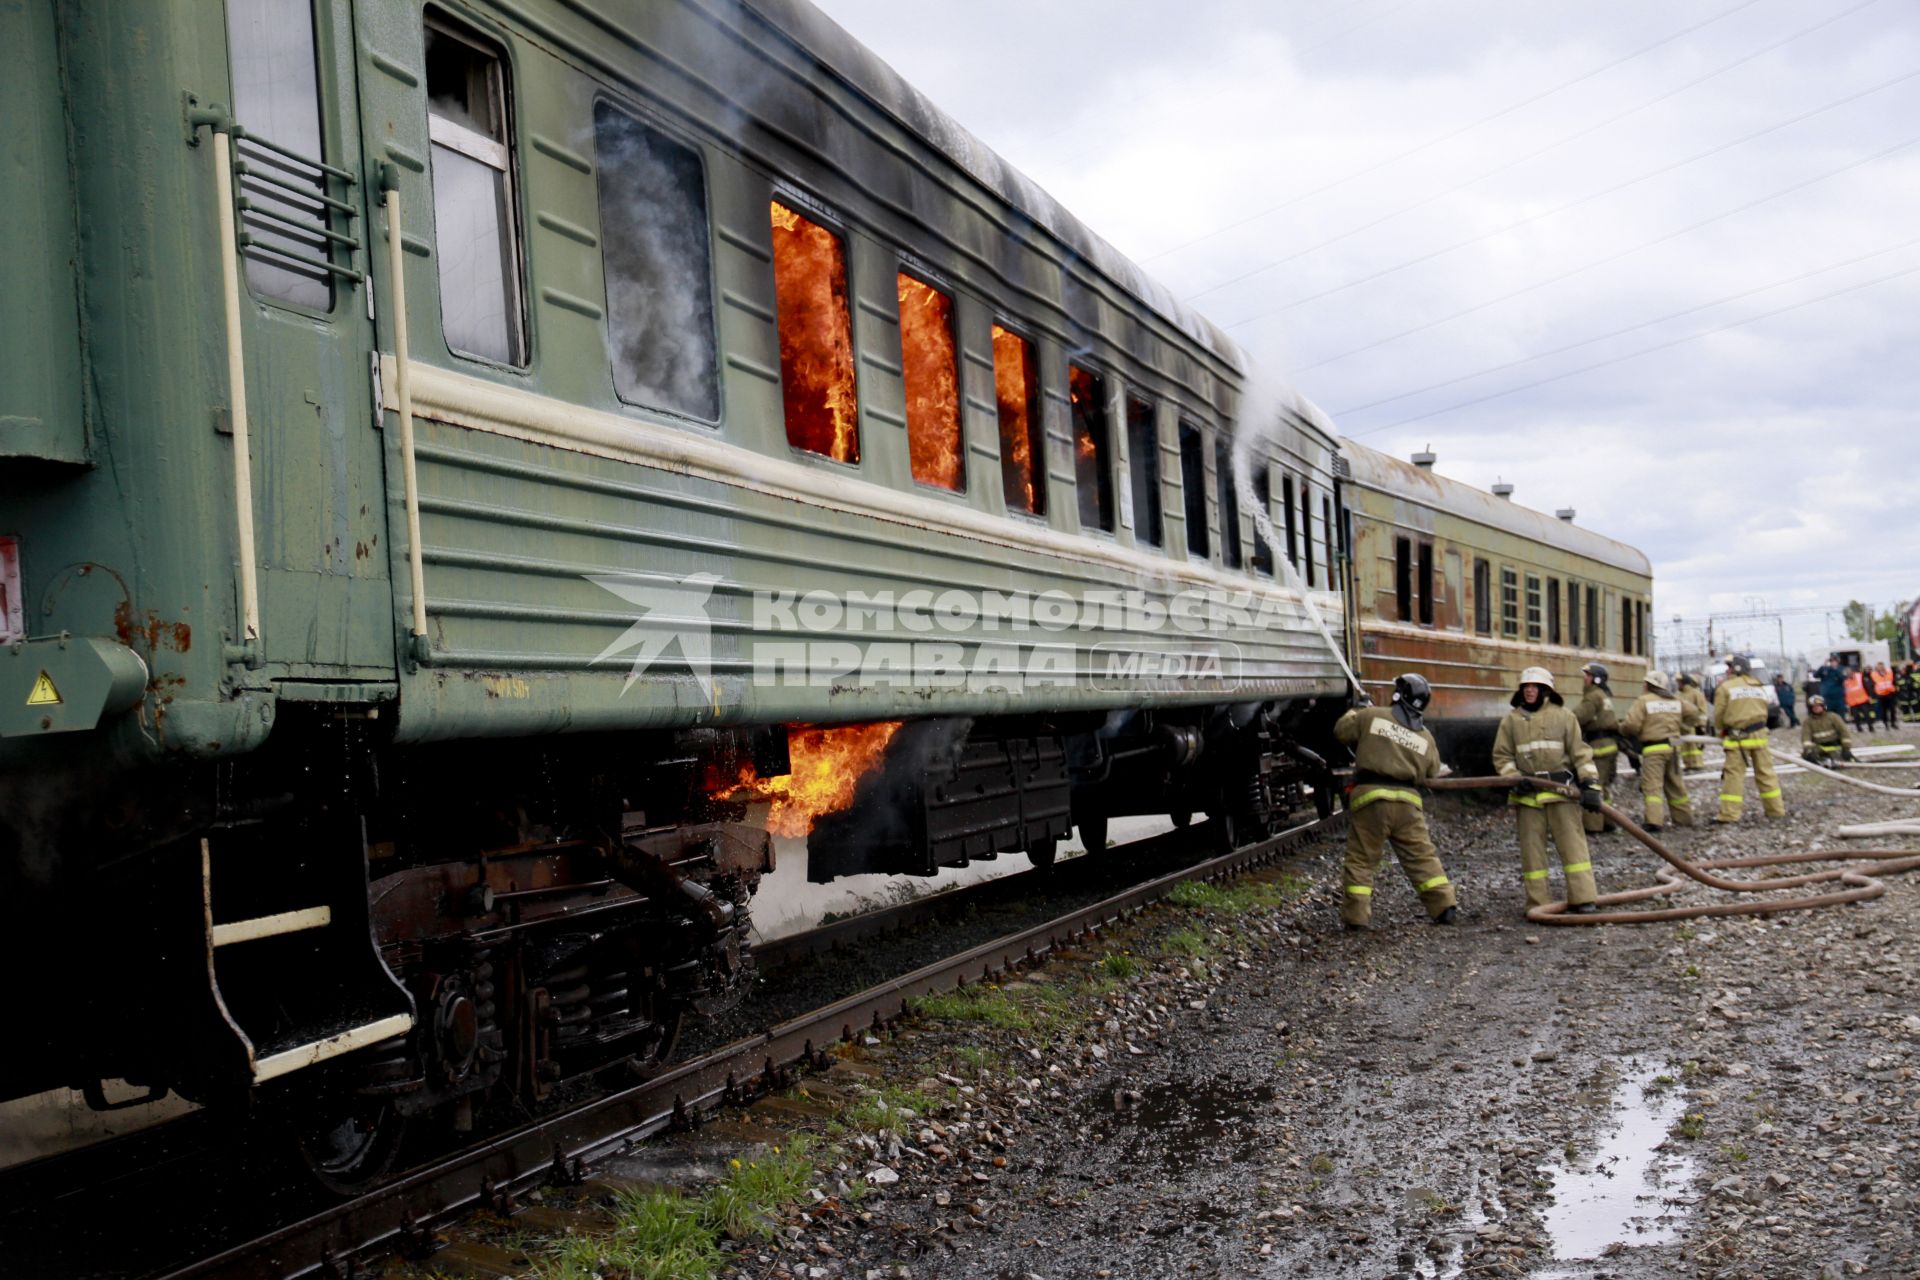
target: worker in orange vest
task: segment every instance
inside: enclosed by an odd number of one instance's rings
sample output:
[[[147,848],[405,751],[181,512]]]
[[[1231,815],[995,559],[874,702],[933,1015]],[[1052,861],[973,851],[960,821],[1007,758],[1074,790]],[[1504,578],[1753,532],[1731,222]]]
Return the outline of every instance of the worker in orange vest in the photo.
[[[1898,687],[1891,669],[1885,662],[1874,665],[1870,676],[1871,690],[1877,703],[1881,723],[1891,731],[1898,727],[1897,710],[1897,699]]]
[[[1856,730],[1869,730],[1873,728],[1871,704],[1872,699],[1867,690],[1864,673],[1858,668],[1848,669],[1843,682],[1845,703]]]

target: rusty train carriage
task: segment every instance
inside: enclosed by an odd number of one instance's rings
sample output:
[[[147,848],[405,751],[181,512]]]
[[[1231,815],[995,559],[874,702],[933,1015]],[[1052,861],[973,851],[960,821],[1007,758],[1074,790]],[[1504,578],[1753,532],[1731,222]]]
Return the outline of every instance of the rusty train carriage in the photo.
[[[1287,553],[1329,616],[1342,612],[1336,439],[1307,407],[1258,422],[1254,483],[1292,547],[1264,547],[1222,470],[1246,386],[1242,354],[801,0],[435,0],[28,0],[0,11],[23,71],[0,87],[17,139],[2,161],[26,230],[0,244],[0,620],[0,962],[23,975],[0,1096],[118,1079],[212,1103],[255,1102],[293,1117],[315,1171],[344,1187],[380,1173],[408,1116],[468,1121],[479,1099],[536,1099],[564,1079],[659,1057],[682,1013],[718,1008],[745,987],[751,894],[772,853],[731,781],[788,777],[799,726],[906,720],[931,766],[902,797],[912,836],[875,841],[860,822],[816,871],[917,871],[1019,848],[1042,860],[1074,825],[1098,848],[1110,813],[1206,811],[1260,827],[1297,804],[1343,680],[1273,561]],[[824,662],[798,682],[756,682],[762,648],[795,638],[751,603],[765,590],[1239,593],[1278,610],[1188,647],[1239,652],[1237,671],[1102,679],[1090,661],[1044,691],[861,679]],[[704,672],[683,645],[634,676],[622,640],[646,610],[708,621]],[[1081,655],[1164,643],[1152,629],[1101,614],[1058,638]],[[928,308],[903,344],[904,278]],[[990,640],[980,627],[947,637],[968,653]]]
[[[1620,710],[1637,695],[1650,662],[1651,565],[1638,550],[1576,525],[1571,510],[1556,518],[1512,502],[1511,490],[1486,492],[1435,474],[1430,454],[1408,463],[1350,441],[1342,441],[1342,455],[1352,472],[1346,486],[1353,546],[1353,589],[1349,595],[1349,633],[1357,638],[1357,672],[1376,701],[1385,701],[1396,673],[1414,669],[1428,675],[1433,687],[1431,719],[1448,757],[1457,763],[1484,757],[1523,667],[1540,664],[1553,671],[1560,691],[1577,698],[1580,667],[1595,659],[1607,665]]]

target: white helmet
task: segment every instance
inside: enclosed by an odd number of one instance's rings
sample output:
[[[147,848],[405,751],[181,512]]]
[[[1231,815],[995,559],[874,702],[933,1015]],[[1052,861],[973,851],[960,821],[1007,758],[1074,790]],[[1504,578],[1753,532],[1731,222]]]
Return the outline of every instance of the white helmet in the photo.
[[[1645,685],[1657,692],[1671,697],[1674,692],[1672,680],[1666,673],[1656,670],[1649,670],[1644,680]]]
[[[1542,686],[1546,700],[1563,706],[1563,699],[1555,687],[1553,675],[1546,667],[1533,666],[1522,670],[1511,704],[1519,707],[1522,702],[1522,691],[1526,685],[1535,684]]]

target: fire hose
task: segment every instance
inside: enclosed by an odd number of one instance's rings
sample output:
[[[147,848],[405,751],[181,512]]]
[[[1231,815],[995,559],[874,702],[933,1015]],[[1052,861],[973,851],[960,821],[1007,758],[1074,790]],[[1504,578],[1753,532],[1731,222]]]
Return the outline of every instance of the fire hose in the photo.
[[[1568,915],[1565,900],[1529,909],[1526,919],[1539,924],[1570,925],[1639,924],[1717,916],[1769,914],[1867,901],[1884,895],[1887,885],[1876,877],[1920,870],[1920,850],[1853,850],[1841,855],[1821,850],[1692,862],[1680,857],[1620,810],[1603,801],[1600,812],[1659,856],[1668,866],[1656,868],[1657,884],[1598,896],[1595,903],[1603,909],[1590,914]],[[1787,898],[1634,911],[1609,911],[1607,907],[1674,893],[1685,887],[1684,879],[1733,894],[1767,893],[1837,880],[1845,889]],[[1739,880],[1716,875],[1715,871],[1798,863],[1802,862],[1869,862],[1873,875],[1858,867],[1842,867],[1764,880]],[[1452,777],[1429,780],[1424,785],[1433,790],[1510,790],[1515,780],[1509,777]],[[1577,800],[1580,791],[1572,785],[1532,776],[1535,788]]]

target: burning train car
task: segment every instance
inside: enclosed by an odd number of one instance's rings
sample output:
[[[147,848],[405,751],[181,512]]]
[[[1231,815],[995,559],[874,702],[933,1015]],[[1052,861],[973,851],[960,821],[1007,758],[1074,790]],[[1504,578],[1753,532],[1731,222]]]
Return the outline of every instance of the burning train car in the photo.
[[[751,895],[773,856],[766,829],[813,831],[818,874],[913,872],[1011,850],[1045,861],[1074,826],[1096,848],[1112,813],[1214,814],[1241,835],[1267,829],[1299,802],[1345,685],[1306,612],[1342,613],[1337,441],[1307,407],[1252,406],[1242,354],[801,0],[755,3],[412,0],[28,0],[0,11],[21,71],[0,90],[19,135],[1,163],[27,205],[0,251],[0,629],[0,964],[21,975],[0,1097],[71,1085],[108,1106],[102,1081],[290,1115],[314,1171],[343,1187],[380,1174],[409,1121],[468,1122],[485,1099],[538,1099],[567,1079],[663,1054],[683,1013],[722,1008],[750,979]]]

